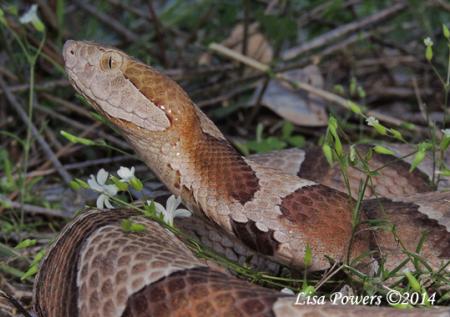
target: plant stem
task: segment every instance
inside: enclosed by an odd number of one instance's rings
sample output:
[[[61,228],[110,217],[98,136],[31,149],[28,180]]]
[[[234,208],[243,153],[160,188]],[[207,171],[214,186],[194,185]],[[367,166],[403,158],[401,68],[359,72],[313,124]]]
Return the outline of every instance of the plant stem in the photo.
[[[21,205],[20,212],[21,210],[20,217],[20,224],[23,225],[24,217],[24,208],[23,208],[25,197],[26,191],[25,180],[27,172],[28,166],[29,156],[29,152],[31,144],[31,139],[32,135],[30,126],[28,126],[27,131],[26,140],[24,146],[24,157],[21,180],[20,195],[20,201]],[[35,71],[35,63],[29,63],[29,70],[30,73],[29,78],[29,86],[28,111],[28,117],[31,123],[32,121],[33,110],[34,100],[34,93]]]

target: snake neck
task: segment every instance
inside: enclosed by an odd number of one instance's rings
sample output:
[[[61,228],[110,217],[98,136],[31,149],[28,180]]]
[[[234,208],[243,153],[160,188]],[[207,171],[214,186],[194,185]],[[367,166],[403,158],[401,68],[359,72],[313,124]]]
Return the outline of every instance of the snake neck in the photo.
[[[252,200],[255,193],[259,188],[259,181],[251,167],[247,162],[225,139],[222,134],[216,133],[217,129],[198,109],[193,119],[177,129],[167,133],[162,137],[156,137],[154,133],[151,137],[127,133],[123,133],[140,156],[172,193],[182,197],[185,204],[194,211],[199,212],[210,219],[215,210],[211,210],[211,206],[225,206],[231,202],[243,205],[248,201]]]

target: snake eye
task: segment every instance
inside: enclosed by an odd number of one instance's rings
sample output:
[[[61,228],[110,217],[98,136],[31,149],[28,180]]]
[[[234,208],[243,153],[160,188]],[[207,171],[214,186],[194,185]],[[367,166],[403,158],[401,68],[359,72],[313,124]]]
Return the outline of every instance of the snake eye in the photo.
[[[100,62],[101,68],[104,70],[112,70],[116,69],[120,67],[122,63],[122,56],[119,54],[115,52],[109,51],[111,52],[106,52],[102,57],[101,61]]]

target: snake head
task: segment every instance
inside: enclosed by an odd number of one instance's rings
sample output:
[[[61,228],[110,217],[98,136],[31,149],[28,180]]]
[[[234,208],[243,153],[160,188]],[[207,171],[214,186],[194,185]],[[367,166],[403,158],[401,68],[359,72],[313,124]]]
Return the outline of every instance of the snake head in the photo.
[[[87,99],[95,109],[103,114],[116,125],[128,132],[140,132],[145,131],[153,133],[163,132],[170,128],[189,125],[189,113],[193,112],[192,102],[180,86],[164,75],[152,68],[130,57],[122,51],[93,43],[69,40],[64,44],[63,55],[65,63],[65,68],[71,83],[77,91]]]

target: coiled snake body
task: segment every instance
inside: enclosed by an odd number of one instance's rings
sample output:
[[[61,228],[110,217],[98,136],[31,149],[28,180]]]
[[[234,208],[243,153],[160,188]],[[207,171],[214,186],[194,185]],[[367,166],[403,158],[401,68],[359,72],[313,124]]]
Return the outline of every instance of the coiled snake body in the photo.
[[[361,257],[359,267],[366,272],[376,269],[377,254],[386,258],[385,267],[392,269],[407,258],[390,232],[380,231],[371,232],[364,226],[352,228],[352,212],[356,203],[342,191],[342,182],[333,176],[337,170],[328,167],[316,149],[305,153],[297,150],[285,151],[283,158],[268,154],[245,159],[231,147],[217,128],[192,102],[181,87],[164,75],[117,50],[91,43],[67,41],[63,52],[68,76],[75,89],[85,97],[95,109],[116,125],[142,159],[174,194],[182,197],[184,203],[200,217],[181,221],[176,224],[202,237],[227,256],[236,258],[248,254],[261,255],[261,263],[277,262],[296,269],[304,268],[305,247],[309,246],[314,256],[310,270],[324,270],[330,267],[329,257],[337,262],[350,261]],[[239,280],[198,260],[174,235],[148,219],[129,210],[100,211],[92,210],[81,215],[68,225],[50,249],[42,264],[36,281],[34,294],[35,308],[39,316],[199,316],[212,315],[235,316],[302,316],[310,313],[327,316],[347,316],[364,312],[368,316],[400,315],[404,312],[388,308],[333,306],[294,306],[295,298]],[[450,196],[449,192],[416,193],[430,191],[426,174],[420,172],[408,173],[408,166],[400,164],[381,170],[395,182],[390,187],[377,182],[373,191],[390,198],[365,201],[363,218],[385,218],[395,225],[404,247],[414,251],[420,239],[419,231],[427,231],[428,235],[420,254],[436,269],[450,258]],[[148,227],[145,233],[124,233],[120,227],[120,220],[130,218]],[[448,316],[449,310],[445,308],[430,309],[429,314]],[[379,155],[371,164],[382,164],[385,158]],[[355,171],[352,185],[357,184],[360,176]]]

